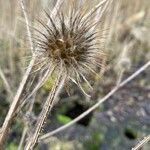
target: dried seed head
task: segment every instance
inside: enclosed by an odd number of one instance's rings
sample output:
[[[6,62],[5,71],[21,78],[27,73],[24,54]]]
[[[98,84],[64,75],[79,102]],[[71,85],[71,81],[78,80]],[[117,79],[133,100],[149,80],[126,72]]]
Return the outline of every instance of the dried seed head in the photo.
[[[97,67],[101,67],[101,62],[104,55],[104,54],[100,49],[100,44],[101,44],[98,30],[93,27],[96,27],[98,23],[93,18],[93,14],[85,17],[85,15],[83,12],[79,11],[72,10],[69,15],[68,17],[65,17],[64,13],[60,13],[55,19],[53,19],[46,13],[47,16],[50,21],[50,24],[48,25],[41,21],[40,20],[40,24],[44,27],[42,31],[38,31],[41,35],[36,38],[35,42],[37,47],[36,50],[37,54],[41,57],[39,57],[46,66],[50,65],[53,66],[57,66],[57,68],[61,66],[61,67],[71,80],[72,79],[72,77],[74,82],[78,81],[80,77],[88,82],[84,76],[86,74],[92,73],[96,73],[96,71]]]

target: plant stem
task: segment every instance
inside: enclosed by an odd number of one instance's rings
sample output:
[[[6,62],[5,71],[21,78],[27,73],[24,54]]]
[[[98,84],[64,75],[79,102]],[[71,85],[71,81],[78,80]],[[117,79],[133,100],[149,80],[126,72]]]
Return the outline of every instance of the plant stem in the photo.
[[[140,150],[144,145],[145,144],[149,142],[150,140],[150,135],[149,135],[146,137],[141,141],[133,148],[131,149],[134,150]]]
[[[56,82],[53,87],[43,107],[42,111],[39,116],[38,120],[36,124],[36,128],[33,135],[31,134],[30,138],[29,136],[29,141],[28,141],[26,146],[25,149],[26,150],[32,150],[34,147],[38,139],[39,135],[39,134],[41,131],[48,115],[49,113],[52,109],[55,103],[55,100],[64,84],[66,78],[67,77],[63,76],[62,71],[61,71],[56,81]]]
[[[13,100],[9,110],[5,119],[3,125],[1,129],[0,138],[0,147],[4,146],[4,143],[8,135],[10,127],[15,115],[16,110],[18,107],[20,103],[23,92],[26,86],[27,82],[29,78],[30,73],[34,65],[34,64],[36,57],[33,57],[26,72],[23,77],[22,82],[21,82],[17,92]]]

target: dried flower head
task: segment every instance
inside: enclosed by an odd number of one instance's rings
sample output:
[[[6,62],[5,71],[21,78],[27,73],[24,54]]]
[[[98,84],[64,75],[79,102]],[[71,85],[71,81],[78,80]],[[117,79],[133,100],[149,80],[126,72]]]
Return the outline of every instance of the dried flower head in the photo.
[[[25,149],[33,149],[38,139],[39,133],[40,133],[48,115],[55,103],[55,99],[64,85],[65,81],[71,80],[79,86],[79,87],[86,96],[89,96],[84,90],[81,83],[84,80],[90,88],[92,88],[89,82],[86,78],[88,74],[97,72],[97,67],[101,67],[101,61],[103,57],[103,53],[100,49],[100,45],[101,43],[99,39],[98,26],[99,21],[97,21],[95,10],[91,13],[87,13],[82,9],[78,10],[74,7],[70,11],[69,15],[64,15],[65,13],[60,11],[55,18],[51,17],[50,15],[46,13],[49,20],[49,24],[45,24],[42,20],[40,23],[43,27],[43,30],[36,30],[40,35],[35,38],[36,49],[35,53],[38,58],[41,70],[44,74],[41,80],[31,94],[31,95],[41,87],[50,76],[55,72],[56,78],[55,82],[49,94],[37,121],[36,126],[34,133],[30,135]],[[103,0],[99,5],[99,7],[103,3],[107,2],[107,0]]]
[[[67,17],[65,16],[63,12],[59,13],[55,19],[46,13],[46,14],[50,22],[47,26],[43,21],[39,21],[43,28],[43,30],[36,30],[40,35],[35,38],[36,49],[36,53],[39,57],[39,61],[42,62],[42,67],[51,68],[50,73],[54,69],[58,71],[63,68],[63,73],[66,74],[68,79],[70,79],[78,85],[86,95],[80,84],[81,77],[91,88],[89,83],[86,78],[86,74],[92,73],[96,74],[97,67],[101,68],[101,64],[104,54],[100,48],[101,46],[99,29],[96,28],[99,22],[94,19],[94,14],[86,15],[85,11],[77,11],[74,9],[72,9]],[[46,76],[48,76],[48,72]]]

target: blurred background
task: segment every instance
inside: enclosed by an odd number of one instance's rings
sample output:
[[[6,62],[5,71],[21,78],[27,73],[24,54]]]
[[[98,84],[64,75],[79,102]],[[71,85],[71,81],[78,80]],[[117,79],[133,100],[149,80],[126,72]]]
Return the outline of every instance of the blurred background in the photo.
[[[53,109],[52,113],[49,117],[45,128],[43,132],[46,133],[51,131],[67,123],[82,113],[96,103],[99,99],[107,94],[117,83],[121,79],[125,79],[150,59],[150,0],[114,0],[103,17],[100,27],[102,30],[101,34],[105,37],[102,47],[107,56],[106,64],[106,69],[101,80],[96,77],[90,77],[95,80],[94,89],[91,93],[92,96],[90,100],[85,97],[79,89],[75,85],[71,85],[70,97],[65,90],[59,96],[60,101]],[[37,149],[51,150],[129,150],[137,144],[144,137],[150,133],[150,67],[144,73],[121,89],[97,109],[76,124],[65,130],[51,137],[38,145]],[[1,126],[9,108],[12,98],[16,91],[31,58],[30,48],[26,28],[24,17],[18,1],[14,0],[0,0],[0,124]],[[35,26],[38,18],[39,20],[43,14],[43,10],[50,11],[55,6],[56,0],[26,0],[25,2],[28,15],[31,26]],[[6,148],[8,150],[17,150],[22,134],[24,127],[24,116],[21,112],[14,123]],[[34,115],[37,116],[40,111],[45,98],[52,86],[54,80],[49,80],[42,88],[38,94],[37,93],[34,109]],[[87,6],[89,10],[95,6],[100,0],[76,0]],[[66,9],[67,7],[74,0],[65,0],[62,9]],[[141,150],[150,150],[150,144],[146,144]]]

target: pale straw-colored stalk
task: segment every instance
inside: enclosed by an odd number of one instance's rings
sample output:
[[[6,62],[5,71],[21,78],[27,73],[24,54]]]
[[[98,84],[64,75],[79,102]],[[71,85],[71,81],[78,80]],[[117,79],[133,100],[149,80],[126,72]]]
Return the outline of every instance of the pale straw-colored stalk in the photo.
[[[144,139],[137,144],[134,148],[131,149],[133,150],[140,150],[144,145],[150,141],[150,135],[149,135],[145,137],[144,138]]]

